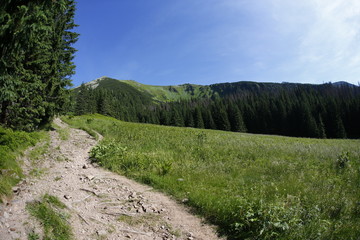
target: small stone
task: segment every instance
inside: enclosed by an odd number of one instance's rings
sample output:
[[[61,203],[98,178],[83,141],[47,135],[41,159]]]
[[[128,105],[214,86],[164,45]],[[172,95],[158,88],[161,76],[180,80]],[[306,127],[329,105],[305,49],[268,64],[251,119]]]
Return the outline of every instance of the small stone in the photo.
[[[184,198],[182,201],[182,203],[186,203],[190,200],[188,198]]]
[[[12,189],[13,193],[19,193],[20,192],[20,188],[18,187],[13,187]]]
[[[9,214],[6,212],[4,212],[3,216],[5,219],[9,218]]]
[[[99,167],[99,164],[98,164],[94,162],[93,164],[92,162],[92,166],[95,168]]]
[[[94,179],[96,177],[92,175],[88,175],[87,177],[90,181]]]
[[[64,195],[64,198],[68,200],[71,199],[71,196],[67,195]]]
[[[184,181],[184,179],[182,178],[178,178],[177,181]]]
[[[98,235],[99,236],[103,236],[107,235],[107,232],[104,230],[99,230],[96,232]]]
[[[17,230],[14,228],[10,228],[9,230],[14,232],[15,231]]]
[[[87,169],[88,167],[85,163],[82,167],[83,169]]]
[[[191,236],[186,239],[190,240],[194,240],[194,237]]]

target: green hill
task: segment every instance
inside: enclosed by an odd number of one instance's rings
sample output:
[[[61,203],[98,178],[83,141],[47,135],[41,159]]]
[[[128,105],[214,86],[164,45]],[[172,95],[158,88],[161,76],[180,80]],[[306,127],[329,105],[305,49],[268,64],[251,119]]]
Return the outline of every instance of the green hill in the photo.
[[[154,100],[162,102],[176,101],[181,100],[188,100],[196,98],[210,97],[214,94],[209,86],[204,86],[191,84],[187,84],[172,86],[160,86],[148,85],[142,84],[132,80],[122,80],[120,81],[130,85],[142,92],[150,94]]]
[[[100,88],[109,89],[117,91],[125,92],[129,91],[137,95],[141,95],[145,98],[151,98],[153,102],[169,102],[181,100],[187,100],[199,98],[210,97],[214,94],[209,86],[196,85],[192,84],[187,84],[172,86],[163,86],[147,85],[131,80],[117,80],[112,78],[106,77],[102,77],[84,84],[92,88]]]
[[[360,120],[360,87],[342,82],[332,84],[328,83],[319,85],[290,83],[269,83],[247,82],[222,83],[205,86],[190,84],[186,84],[175,86],[155,86],[142,84],[131,80],[118,80],[106,77],[102,77],[74,89],[75,106],[70,110],[77,115],[91,113],[98,113],[126,121],[150,123],[183,127],[191,127],[243,132],[283,135],[301,137],[330,138],[360,138],[360,130],[358,124]]]
[[[233,239],[357,239],[360,235],[360,212],[359,197],[360,161],[359,140],[344,140],[312,139],[250,134],[189,128],[172,127],[124,122],[98,115],[88,115],[63,119],[75,127],[96,130],[104,136],[104,140],[90,152],[94,161],[111,170],[135,179],[168,193],[178,200],[190,206],[209,221],[219,226],[220,232]]]

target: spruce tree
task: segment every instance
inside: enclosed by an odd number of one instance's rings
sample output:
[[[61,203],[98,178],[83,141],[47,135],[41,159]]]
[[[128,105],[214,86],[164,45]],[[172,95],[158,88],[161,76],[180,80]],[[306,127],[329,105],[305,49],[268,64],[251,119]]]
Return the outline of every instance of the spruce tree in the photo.
[[[13,128],[31,131],[50,121],[53,116],[60,111],[68,98],[68,92],[67,88],[70,84],[69,76],[74,73],[74,65],[72,61],[75,49],[70,46],[76,42],[78,35],[70,30],[76,26],[73,21],[75,10],[75,2],[71,0],[64,0],[50,1],[42,0],[26,1],[6,0],[0,2],[0,80],[0,106],[1,112],[0,123]]]
[[[201,111],[199,107],[196,107],[194,115],[195,115],[195,127],[198,128],[204,128],[205,126],[204,127],[204,122]]]
[[[247,131],[246,128],[242,115],[237,105],[236,105],[232,103],[228,106],[228,114],[231,127],[231,131],[236,132],[245,132]]]

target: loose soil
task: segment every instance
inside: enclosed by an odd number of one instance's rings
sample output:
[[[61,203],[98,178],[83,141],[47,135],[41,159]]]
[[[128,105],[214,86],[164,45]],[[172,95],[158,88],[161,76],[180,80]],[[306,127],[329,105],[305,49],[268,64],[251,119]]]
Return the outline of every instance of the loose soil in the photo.
[[[58,197],[67,207],[67,211],[70,216],[68,221],[71,226],[76,239],[182,239],[201,239],[205,240],[218,239],[214,227],[204,223],[202,219],[191,214],[188,209],[161,193],[154,191],[151,187],[140,184],[121,176],[103,169],[89,162],[89,151],[98,142],[85,132],[81,130],[71,128],[59,119],[55,119],[54,123],[62,129],[70,132],[67,140],[61,140],[57,131],[51,131],[49,149],[38,161],[30,160],[25,156],[22,160],[26,177],[20,184],[13,189],[15,195],[12,200],[0,206],[0,239],[8,240],[15,239],[28,239],[28,234],[34,232],[42,236],[42,227],[34,217],[30,216],[26,208],[27,203],[39,200],[45,193]]]

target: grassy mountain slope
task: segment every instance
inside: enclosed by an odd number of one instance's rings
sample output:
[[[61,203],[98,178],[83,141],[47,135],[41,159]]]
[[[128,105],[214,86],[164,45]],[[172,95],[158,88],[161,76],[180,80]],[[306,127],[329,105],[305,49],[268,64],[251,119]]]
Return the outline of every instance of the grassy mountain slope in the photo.
[[[106,77],[102,77],[84,84],[87,86],[89,86],[94,89],[94,88],[98,88],[109,89],[121,95],[126,96],[130,99],[135,99],[133,98],[139,99],[144,103],[149,103],[153,101],[153,96],[150,94],[146,92],[136,88],[129,84],[122,81],[111,78]],[[74,89],[75,93],[77,93],[80,88],[78,87]]]
[[[360,213],[359,196],[360,162],[359,140],[324,140],[248,134],[188,128],[171,127],[125,122],[98,115],[90,115],[63,119],[76,127],[93,129],[104,135],[104,140],[90,152],[98,163],[111,170],[128,176],[167,192],[179,200],[191,206],[199,213],[220,227],[220,231],[227,235],[230,239],[356,239],[360,234]]]
[[[162,86],[148,85],[142,84],[132,80],[118,80],[107,77],[103,77],[84,84],[93,88],[101,87],[102,88],[111,89],[124,92],[129,91],[135,94],[143,96],[145,98],[151,98],[152,101],[157,102],[168,102],[182,100],[188,100],[194,98],[210,97],[214,94],[209,86],[205,86],[190,84],[186,84],[174,86]]]
[[[213,93],[209,86],[204,86],[192,84],[186,84],[174,86],[160,86],[148,85],[142,84],[132,80],[122,80],[120,81],[130,85],[143,92],[148,93],[152,96],[154,100],[164,102],[181,100],[187,100],[192,98],[211,97]]]
[[[299,86],[306,86],[310,88],[317,88],[323,86],[321,85],[290,83],[269,83],[247,82],[248,81],[229,83],[221,83],[208,85],[185,84],[172,86],[163,86],[147,85],[131,80],[118,80],[107,77],[102,77],[85,84],[95,87],[113,89],[117,91],[129,91],[135,94],[144,96],[144,98],[150,98],[156,102],[169,102],[181,100],[186,100],[217,96],[224,97],[233,94],[237,94],[242,91],[248,91],[252,92],[265,91],[270,92],[293,89]],[[357,87],[357,86],[344,82],[337,82],[332,84],[335,86],[346,86]]]

